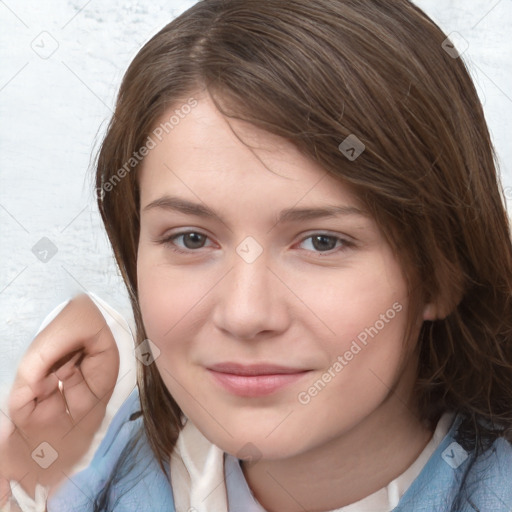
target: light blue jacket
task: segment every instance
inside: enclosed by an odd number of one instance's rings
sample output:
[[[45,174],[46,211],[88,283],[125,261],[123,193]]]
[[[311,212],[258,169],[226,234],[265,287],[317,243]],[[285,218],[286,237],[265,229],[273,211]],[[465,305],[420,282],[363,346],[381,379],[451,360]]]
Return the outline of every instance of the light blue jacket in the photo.
[[[88,467],[65,482],[48,502],[48,512],[92,512],[94,500],[112,474],[114,466],[126,445],[138,429],[142,429],[143,436],[139,445],[140,450],[134,459],[132,455],[127,462],[135,464],[124,475],[122,471],[115,472],[119,482],[114,485],[108,494],[109,504],[103,510],[110,512],[175,512],[172,490],[168,479],[161,470],[150,448],[143,429],[143,418],[130,419],[131,415],[140,410],[138,390],[136,387],[114,417],[106,434]],[[393,512],[450,512],[469,463],[474,459],[472,452],[466,453],[453,437],[462,418],[457,416],[450,430],[416,479],[404,495]],[[467,473],[465,482],[469,497],[452,512],[512,512],[512,445],[501,437],[478,459]]]

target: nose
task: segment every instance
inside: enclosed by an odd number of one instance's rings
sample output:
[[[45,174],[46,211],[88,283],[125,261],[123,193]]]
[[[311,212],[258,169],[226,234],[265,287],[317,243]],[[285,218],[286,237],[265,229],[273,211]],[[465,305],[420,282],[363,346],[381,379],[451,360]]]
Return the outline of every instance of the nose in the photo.
[[[283,332],[288,328],[290,320],[290,313],[286,300],[286,288],[270,267],[264,252],[256,261],[249,263],[235,253],[232,268],[216,288],[215,306],[213,320],[217,328],[235,338],[249,340],[271,337]]]

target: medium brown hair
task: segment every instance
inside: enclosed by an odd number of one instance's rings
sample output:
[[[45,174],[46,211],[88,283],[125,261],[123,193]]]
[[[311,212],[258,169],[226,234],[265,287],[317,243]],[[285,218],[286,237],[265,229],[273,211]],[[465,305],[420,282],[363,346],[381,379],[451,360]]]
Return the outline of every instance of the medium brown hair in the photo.
[[[438,300],[443,318],[423,323],[417,346],[420,355],[416,390],[422,419],[431,425],[446,409],[465,414],[467,431],[475,437],[498,436],[498,424],[508,438],[512,437],[512,252],[510,230],[496,168],[495,157],[480,102],[463,60],[446,51],[445,33],[418,8],[406,0],[202,0],[167,25],[142,48],[129,67],[122,82],[114,114],[98,156],[96,186],[102,192],[97,202],[119,267],[129,292],[137,326],[136,344],[147,338],[138,303],[136,266],[139,231],[139,193],[135,166],[107,192],[105,186],[144,144],[160,117],[198,91],[207,90],[226,117],[243,120],[288,140],[331,175],[354,188],[400,258],[411,284],[418,283],[423,300]],[[139,365],[138,381],[146,434],[160,465],[169,457],[181,428],[181,412],[154,366]],[[360,156],[351,162],[337,147],[350,135],[355,135],[366,147]]]

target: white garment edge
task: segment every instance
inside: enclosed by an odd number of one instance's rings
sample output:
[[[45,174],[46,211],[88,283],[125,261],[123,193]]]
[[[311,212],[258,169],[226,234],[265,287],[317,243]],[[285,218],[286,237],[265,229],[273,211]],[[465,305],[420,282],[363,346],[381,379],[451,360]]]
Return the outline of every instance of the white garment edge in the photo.
[[[35,496],[33,500],[16,481],[10,481],[12,497],[14,499],[16,504],[22,512],[45,512],[49,489],[49,488],[40,484],[36,484],[35,491]],[[8,512],[10,511],[10,504],[7,511]]]
[[[116,386],[108,405],[105,417],[92,442],[88,452],[71,470],[72,475],[88,466],[101,439],[117,409],[113,403],[123,402],[129,395],[133,389],[136,372],[136,366],[133,356],[129,359],[123,354],[134,354],[133,335],[129,325],[121,314],[92,292],[86,292],[96,305],[104,317],[111,331],[118,346],[120,354],[120,368]],[[36,483],[34,499],[23,489],[19,482],[10,479],[9,483],[12,496],[8,502],[6,512],[10,512],[10,503],[14,499],[16,504],[22,512],[45,512],[50,488]],[[54,308],[43,320],[34,337],[38,335],[69,303],[73,299],[69,299]],[[126,346],[130,346],[130,351],[126,351]]]
[[[205,437],[189,419],[178,436],[177,443],[170,457],[170,478],[176,512],[227,512],[228,508],[227,501],[227,493],[224,478],[224,452]]]
[[[208,441],[189,420],[180,433],[176,447],[171,456],[171,483],[176,505],[176,512],[242,512],[266,512],[253,495],[246,481],[237,458],[226,453],[225,461],[222,450]],[[442,415],[430,440],[420,454],[407,470],[383,488],[356,502],[329,512],[389,512],[395,508],[404,494],[417,477],[449,431],[455,417],[454,412],[447,412]]]

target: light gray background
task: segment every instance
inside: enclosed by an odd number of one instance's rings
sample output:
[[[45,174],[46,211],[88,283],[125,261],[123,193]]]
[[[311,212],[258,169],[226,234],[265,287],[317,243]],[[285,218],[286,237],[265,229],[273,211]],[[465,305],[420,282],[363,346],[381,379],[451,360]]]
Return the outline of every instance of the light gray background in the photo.
[[[154,0],[149,2],[112,0],[0,0],[0,335],[0,398],[10,385],[18,362],[44,317],[60,302],[84,290],[94,292],[123,314],[131,322],[127,296],[116,268],[95,206],[92,182],[91,159],[100,141],[113,107],[116,92],[125,69],[143,43],[194,2]],[[476,81],[499,157],[510,206],[512,202],[512,146],[509,141],[512,128],[512,41],[509,34],[512,21],[512,0],[418,0],[417,2],[447,33],[458,32],[469,44],[464,56]],[[37,258],[31,248],[43,237],[48,237],[58,252],[45,263]]]

